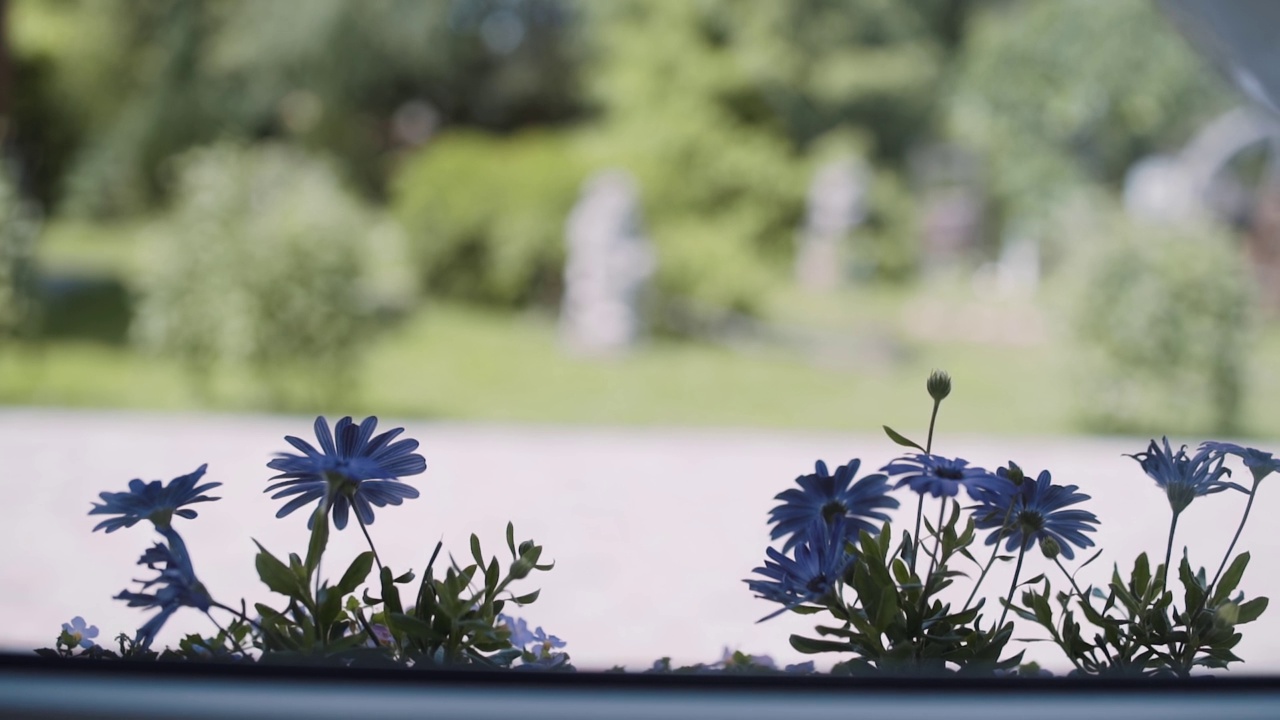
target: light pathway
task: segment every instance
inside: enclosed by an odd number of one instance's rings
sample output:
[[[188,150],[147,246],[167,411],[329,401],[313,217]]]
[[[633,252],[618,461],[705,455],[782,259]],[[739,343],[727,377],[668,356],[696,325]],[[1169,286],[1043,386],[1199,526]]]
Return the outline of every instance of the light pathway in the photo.
[[[408,480],[423,491],[421,498],[379,511],[371,532],[387,565],[420,573],[438,539],[463,563],[471,531],[479,534],[486,553],[508,558],[503,528],[512,519],[518,540],[535,538],[557,564],[553,572],[531,576],[519,590],[543,589],[538,603],[515,612],[565,639],[576,664],[583,667],[645,669],[663,655],[682,663],[717,660],[725,646],[790,662],[807,659],[789,648],[788,635],[812,627],[812,618],[790,615],[756,624],[773,606],[752,596],[742,581],[761,560],[768,539],[765,519],[774,497],[821,457],[833,466],[861,456],[865,469],[882,466],[900,449],[879,435],[806,432],[477,425],[384,419],[380,427],[404,426],[421,444],[429,470]],[[131,478],[167,480],[209,462],[208,480],[222,481],[221,502],[200,504],[198,520],[176,520],[190,548],[198,575],[219,601],[283,603],[258,583],[253,567],[254,537],[278,555],[306,552],[306,512],[275,520],[280,503],[263,494],[272,453],[289,449],[285,433],[311,439],[311,418],[0,409],[0,471],[5,511],[0,530],[0,647],[13,651],[51,645],[62,623],[79,614],[103,630],[100,641],[134,629],[148,616],[110,598],[147,572],[132,564],[156,536],[144,524],[108,535],[89,532],[98,519],[86,514],[99,491],[123,491]],[[1161,493],[1126,454],[1144,450],[1146,439],[957,437],[943,426],[935,449],[992,468],[1012,458],[1030,472],[1049,467],[1057,481],[1077,484],[1096,499],[1091,507],[1105,523],[1097,538],[1109,551],[1079,576],[1083,582],[1101,582],[1117,560],[1126,571],[1140,550],[1162,557],[1169,510]],[[1243,584],[1248,594],[1280,598],[1280,537],[1272,526],[1280,495],[1280,476],[1263,485],[1252,522],[1239,543],[1256,558]],[[1194,547],[1193,560],[1215,570],[1243,507],[1244,496],[1232,493],[1199,500],[1183,515],[1179,537]],[[1246,632],[1238,651],[1253,672],[1280,672],[1280,607],[1274,607]],[[336,574],[366,546],[354,523],[332,538],[325,569]],[[166,626],[159,642],[211,627],[196,611],[182,610]],[[1032,643],[1027,654],[1056,669],[1065,664],[1052,646]],[[1038,554],[1028,561],[1028,575],[1047,572],[1057,588],[1066,583]],[[989,597],[1006,588],[1011,568],[1001,567],[988,580]],[[909,522],[912,498],[903,493],[900,517]],[[1015,636],[1042,636],[1029,626]]]

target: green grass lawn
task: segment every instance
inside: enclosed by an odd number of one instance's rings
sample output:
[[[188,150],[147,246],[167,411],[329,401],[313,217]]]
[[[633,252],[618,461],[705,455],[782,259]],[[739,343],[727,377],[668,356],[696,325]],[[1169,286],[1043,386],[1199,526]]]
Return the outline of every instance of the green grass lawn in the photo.
[[[1045,313],[1025,301],[981,301],[969,285],[954,283],[930,283],[927,292],[901,288],[864,288],[826,297],[786,291],[771,295],[758,331],[712,343],[657,338],[619,359],[592,360],[569,357],[559,348],[554,317],[542,313],[517,314],[430,302],[375,338],[343,399],[288,409],[482,421],[717,426],[871,430],[886,424],[920,435],[930,409],[924,380],[935,367],[952,373],[955,388],[941,419],[951,431],[1021,434],[1081,432],[1072,412],[1077,393],[1068,380],[1072,355],[1053,333],[1036,324]],[[67,339],[0,347],[0,404],[161,409],[271,410],[259,386],[243,373],[226,372],[201,389],[172,361],[142,355],[128,345]],[[42,244],[42,263],[55,270],[130,277],[138,257],[137,225],[105,229],[55,224]],[[1253,355],[1252,378],[1246,394],[1244,430],[1249,435],[1280,438],[1280,378],[1270,371],[1280,358],[1280,325],[1265,326]],[[1022,326],[1028,338],[1003,338],[989,331]]]
[[[953,428],[987,432],[1063,432],[1070,426],[1059,392],[1047,392],[1040,373],[1045,353],[960,344],[908,347],[900,358],[848,358],[838,363],[807,358],[792,350],[767,346],[736,348],[682,341],[653,340],[626,358],[610,360],[574,359],[559,351],[553,319],[534,315],[511,315],[447,305],[431,305],[374,344],[348,404],[350,411],[453,419],[533,422],[867,429],[889,422],[904,429],[923,426],[929,405],[923,381],[933,367],[949,369],[957,380],[944,420]],[[0,352],[0,400],[8,404],[173,409],[196,407],[249,410],[255,402],[249,385],[236,390],[238,377],[225,377],[211,399],[195,393],[175,363],[139,355],[126,346],[49,342],[42,347],[12,347]]]

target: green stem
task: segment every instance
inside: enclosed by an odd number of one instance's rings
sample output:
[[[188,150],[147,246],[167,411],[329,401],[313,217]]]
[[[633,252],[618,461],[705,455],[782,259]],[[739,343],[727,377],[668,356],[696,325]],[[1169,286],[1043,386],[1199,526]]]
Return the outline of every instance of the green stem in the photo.
[[[938,412],[941,402],[940,400],[935,400],[932,411],[925,450],[926,454],[931,454],[932,441]]]
[[[982,584],[990,569],[993,565],[998,555],[1001,541],[1004,533],[1007,527],[1008,519],[1011,514],[1012,508],[1012,503],[1007,511],[1005,519],[1002,523],[1000,531],[996,538],[991,555],[983,569],[964,605],[962,612],[969,609],[970,604],[973,600],[979,588]]]
[[[930,567],[925,579],[925,585],[928,586],[929,580],[937,565],[938,559],[941,553],[942,529],[942,523],[944,518],[947,505],[947,498],[941,498],[938,519],[935,528],[935,542],[931,558]]]
[[[911,573],[914,574],[916,569],[916,559],[918,555],[920,546],[920,533],[922,522],[922,517],[924,496],[921,493],[918,498],[917,514],[915,525],[915,531],[913,535],[913,549],[910,567]]]
[[[1162,575],[1162,596],[1167,588],[1167,579],[1170,573],[1171,552],[1175,535],[1177,523],[1180,513],[1176,511],[1173,515],[1167,543],[1166,554],[1164,564],[1164,571]]]
[[[1007,616],[1008,608],[1012,604],[1014,594],[1016,590],[1019,577],[1026,550],[1026,542],[1021,545],[1015,568],[1015,569],[1001,617],[996,626],[997,630],[1002,627]]]
[[[370,547],[379,570],[379,583],[382,583],[381,579],[385,573],[384,568],[367,528],[360,515],[353,507],[352,510],[356,517],[358,523]],[[399,651],[399,644],[394,629],[389,609],[386,606],[384,601],[384,618],[386,627],[392,638],[392,643],[393,655],[398,655]],[[374,636],[375,644],[379,643]]]
[[[1223,559],[1212,581],[1209,586],[1208,594],[1212,595],[1213,588],[1220,578],[1231,556],[1249,516],[1251,508],[1255,498],[1258,485],[1258,481],[1256,479],[1249,494],[1249,498],[1241,520]]]
[[[358,512],[354,512],[354,507],[353,512],[372,552],[379,570],[380,579],[383,572],[383,565],[382,563],[366,526]]]
[[[1073,576],[1068,571],[1062,563],[1060,557],[1055,556],[1054,561],[1068,579],[1076,593],[1084,600],[1087,600],[1075,581]]]
[[[261,632],[261,625],[250,618],[243,612],[222,604],[212,600],[211,606],[221,609],[230,613],[245,621],[247,624]]]
[[[922,521],[923,501],[923,494],[921,494],[918,503],[912,555],[910,569],[914,575],[916,568],[916,562],[920,549],[920,533]],[[932,442],[937,416],[941,401],[935,400],[932,409],[925,450],[926,455],[931,454]]]

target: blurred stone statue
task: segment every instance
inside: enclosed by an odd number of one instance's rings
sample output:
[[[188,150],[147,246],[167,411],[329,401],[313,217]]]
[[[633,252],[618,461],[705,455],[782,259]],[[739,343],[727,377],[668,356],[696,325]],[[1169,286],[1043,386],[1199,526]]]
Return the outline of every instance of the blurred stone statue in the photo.
[[[824,164],[815,175],[808,192],[805,224],[800,234],[795,269],[797,280],[802,288],[813,291],[825,292],[837,289],[843,283],[845,263],[843,248],[849,234],[865,221],[869,178],[869,173],[864,163],[855,157],[847,157]]]
[[[580,198],[568,217],[566,228],[567,254],[565,269],[565,287],[560,316],[561,338],[571,352],[589,355],[614,355],[624,353],[636,343],[642,331],[642,300],[645,289],[656,268],[656,258],[648,238],[643,234],[638,189],[630,175],[620,170],[608,170],[591,177],[585,184]]]

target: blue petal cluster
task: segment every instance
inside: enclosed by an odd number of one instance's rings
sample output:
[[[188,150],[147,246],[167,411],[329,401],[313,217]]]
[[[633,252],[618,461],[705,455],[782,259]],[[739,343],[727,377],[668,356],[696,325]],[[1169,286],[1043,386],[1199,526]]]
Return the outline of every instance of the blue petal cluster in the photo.
[[[568,656],[562,653],[555,653],[554,650],[565,647],[566,642],[555,636],[547,634],[540,626],[531,632],[525,619],[498,614],[498,620],[505,625],[510,633],[510,641],[512,646],[535,657],[534,661],[522,661],[521,668],[553,669],[565,663]]]
[[[906,485],[913,491],[920,494],[928,493],[936,497],[955,497],[962,486],[968,491],[971,497],[975,497],[975,491],[981,488],[995,487],[1005,482],[981,467],[969,466],[967,460],[947,458],[931,454],[916,454],[896,459],[880,470],[890,476],[901,476],[894,488]]]
[[[1224,467],[1222,454],[1203,448],[1193,457],[1187,457],[1185,445],[1177,453],[1173,452],[1166,436],[1162,448],[1152,439],[1146,452],[1128,455],[1138,461],[1143,469],[1165,492],[1174,514],[1179,514],[1197,497],[1233,489],[1248,492],[1236,483],[1222,481],[1220,477],[1231,472]]]
[[[94,647],[96,643],[92,640],[99,635],[99,629],[95,626],[89,626],[82,616],[75,616],[70,623],[64,623],[62,626],[63,631],[71,638],[72,644],[76,645],[83,649],[88,649]]]
[[[1210,441],[1200,444],[1200,451],[1209,451],[1211,460],[1220,459],[1227,455],[1234,455],[1240,458],[1253,476],[1255,483],[1259,482],[1268,475],[1274,472],[1280,471],[1280,459],[1275,459],[1271,453],[1252,448],[1246,448],[1236,444]]]
[[[862,530],[875,534],[890,517],[883,509],[899,508],[899,501],[888,495],[889,489],[886,476],[879,474],[868,475],[854,483],[854,479],[860,466],[860,460],[855,459],[837,469],[833,477],[829,472],[825,463],[819,460],[815,466],[815,473],[798,477],[796,481],[800,488],[790,488],[775,497],[783,503],[769,511],[770,522],[774,524],[771,534],[773,540],[788,536],[783,548],[783,553],[804,541],[807,533],[815,526],[820,527],[841,519],[847,536],[855,539]]]
[[[196,486],[208,467],[204,463],[192,473],[173,479],[167,485],[158,480],[145,483],[139,479],[130,480],[128,492],[100,492],[101,504],[95,503],[89,514],[117,515],[95,525],[93,532],[104,528],[106,533],[130,527],[142,520],[151,520],[158,530],[169,527],[173,515],[191,519],[197,517],[197,512],[183,506],[220,499],[201,494],[220,485],[219,481]]]
[[[170,545],[157,544],[144,552],[137,564],[160,571],[155,578],[141,582],[143,591],[155,587],[151,592],[122,591],[116,598],[127,601],[129,607],[159,608],[159,612],[139,628],[135,642],[141,648],[148,648],[168,618],[181,607],[192,607],[207,612],[213,602],[207,591],[195,576],[185,545],[177,534],[170,531],[165,534]]]
[[[830,526],[815,522],[815,527],[805,533],[805,540],[794,548],[794,559],[773,548],[766,548],[767,557],[764,566],[755,568],[753,572],[766,578],[743,580],[758,597],[782,604],[781,609],[761,619],[767,620],[807,602],[817,601],[832,591],[856,558],[846,550],[846,533],[838,521]]]
[[[1011,551],[1015,549],[1025,550],[1047,537],[1053,538],[1060,546],[1062,555],[1069,559],[1075,558],[1072,546],[1083,549],[1094,545],[1094,540],[1083,533],[1096,531],[1099,521],[1094,513],[1083,510],[1067,508],[1090,499],[1089,495],[1078,492],[1078,485],[1053,485],[1049,471],[1042,471],[1035,481],[1024,479],[1019,485],[1007,479],[1003,485],[982,487],[976,491],[979,505],[975,506],[974,522],[977,529],[996,529],[986,539],[986,545],[994,545],[1001,539],[1007,539],[1005,549]]]
[[[332,435],[325,417],[317,417],[314,427],[320,449],[296,437],[286,436],[285,440],[304,454],[277,453],[278,457],[268,463],[268,467],[281,472],[270,480],[284,480],[266,488],[265,493],[279,489],[272,499],[295,496],[281,507],[276,516],[281,518],[312,502],[328,500],[335,527],[342,530],[348,523],[349,509],[354,508],[359,519],[366,525],[374,522],[373,506],[400,505],[404,500],[419,497],[419,490],[399,481],[400,477],[425,472],[425,458],[414,452],[420,444],[412,439],[391,442],[404,431],[399,427],[375,436],[377,417],[368,417],[357,426],[349,416],[335,423]]]

